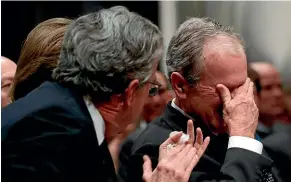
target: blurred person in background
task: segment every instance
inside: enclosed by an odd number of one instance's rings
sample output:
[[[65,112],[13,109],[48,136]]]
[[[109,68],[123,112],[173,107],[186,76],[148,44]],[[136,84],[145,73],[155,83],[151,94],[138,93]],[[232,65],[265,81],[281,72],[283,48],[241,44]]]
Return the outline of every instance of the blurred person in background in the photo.
[[[255,62],[250,64],[251,68],[256,71],[259,76],[259,84],[257,84],[259,102],[258,106],[259,110],[259,122],[257,131],[260,137],[264,138],[274,132],[280,131],[285,128],[285,123],[284,125],[282,118],[287,114],[286,109],[284,103],[284,96],[282,86],[282,82],[278,71],[272,64],[264,62]],[[258,85],[260,86],[258,90]]]
[[[290,145],[291,141],[291,125],[287,126],[285,126],[285,129],[280,131],[273,132],[262,139],[261,138],[259,134],[263,134],[260,132],[260,128],[258,128],[256,135],[259,139],[260,138],[263,144],[264,148],[270,157],[274,160],[275,164],[280,170],[280,175],[284,180],[285,181],[291,181],[290,170],[291,172],[291,149],[289,145]],[[259,108],[260,101],[259,96],[260,90],[261,92],[260,78],[259,74],[253,69],[249,65],[248,67],[248,76],[254,83],[254,96],[256,104]]]
[[[140,115],[151,85],[155,85],[155,74],[158,62],[163,56],[162,36],[160,30],[148,20],[122,7],[114,7],[85,15],[72,22],[67,28],[61,48],[59,60],[52,74],[52,81],[47,81],[26,95],[2,110],[1,134],[2,144],[2,181],[117,181],[112,158],[107,147],[120,132],[124,131],[129,124],[136,120]],[[144,157],[144,178],[146,182],[169,181],[188,181],[190,172],[196,164],[207,147],[209,139],[203,142],[202,132],[198,132],[198,143],[190,143],[186,145],[176,145],[177,149],[167,153],[163,152],[166,146],[176,144],[183,133],[175,134],[176,139],[170,138],[161,147],[160,153],[165,159],[161,158],[161,164],[158,170],[152,171],[149,157]],[[187,154],[184,162],[179,159]]]
[[[260,103],[258,92],[259,93],[261,89],[259,77],[258,73],[248,65],[247,70],[248,77],[249,77],[254,84],[254,96],[255,102],[257,106],[258,108]]]
[[[173,131],[187,131],[187,120],[192,119],[196,127],[201,127],[203,134],[210,137],[211,141],[205,153],[191,174],[190,181],[197,182],[229,181],[244,182],[263,181],[261,182],[273,181],[280,182],[281,180],[275,167],[271,159],[265,156],[262,143],[254,138],[258,121],[258,109],[254,101],[254,85],[247,76],[247,62],[244,48],[244,44],[240,36],[229,27],[221,25],[210,18],[190,18],[182,24],[174,34],[169,44],[166,61],[172,86],[176,96],[174,100],[167,105],[166,110],[162,116],[150,123],[140,136],[133,143],[132,154],[126,167],[123,171],[128,180],[136,182],[142,181],[142,160],[141,156],[146,154],[150,156],[153,162],[153,166],[156,166],[159,158],[158,147],[162,142]]]
[[[56,66],[58,61],[65,32],[72,20],[64,18],[54,18],[47,20],[40,23],[29,33],[22,47],[19,59],[17,65],[16,73],[14,78],[10,95],[13,101],[23,97],[46,81],[52,81],[52,76],[51,78],[52,71]]]
[[[174,98],[174,94],[172,90],[170,88],[169,82],[165,74],[157,70],[156,75],[157,81],[160,85],[157,87],[152,87],[150,90],[149,96],[146,101],[143,109],[142,116],[143,120],[148,123],[152,121],[163,113],[165,109],[168,102]]]
[[[286,90],[285,93],[285,103],[287,112],[290,117],[291,115],[291,90]],[[289,123],[291,123],[291,120],[289,120]]]
[[[10,91],[14,76],[15,76],[16,68],[17,67],[15,63],[9,59],[5,57],[1,56],[1,107],[4,107],[8,105],[11,101],[11,99],[9,95]]]

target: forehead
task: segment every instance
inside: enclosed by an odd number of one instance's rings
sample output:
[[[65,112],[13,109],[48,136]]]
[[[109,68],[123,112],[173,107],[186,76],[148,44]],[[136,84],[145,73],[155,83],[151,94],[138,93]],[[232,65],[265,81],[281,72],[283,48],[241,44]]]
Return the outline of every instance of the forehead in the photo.
[[[276,68],[273,66],[267,63],[256,63],[258,64],[253,64],[252,66],[258,73],[260,78],[260,82],[262,85],[275,84],[280,84],[281,82],[280,75]]]
[[[247,64],[246,57],[244,51],[240,45],[240,44],[233,42],[233,40],[224,39],[220,39],[220,40],[209,43],[205,45],[203,53],[204,57],[204,70],[202,76],[201,82],[205,82],[204,84],[210,85],[214,87],[218,84],[223,84],[229,88],[229,89],[233,89],[243,84],[247,77]]]
[[[260,82],[262,85],[275,84],[280,84],[281,82],[280,76],[279,72],[275,69],[270,69],[269,71],[264,73],[260,75]]]
[[[16,64],[10,60],[9,60],[5,58],[1,58],[1,73],[4,72],[4,73],[7,72],[15,72],[16,70]]]
[[[167,85],[167,81],[165,77],[162,73],[158,72],[156,72],[156,78],[159,83],[164,87],[168,86]]]

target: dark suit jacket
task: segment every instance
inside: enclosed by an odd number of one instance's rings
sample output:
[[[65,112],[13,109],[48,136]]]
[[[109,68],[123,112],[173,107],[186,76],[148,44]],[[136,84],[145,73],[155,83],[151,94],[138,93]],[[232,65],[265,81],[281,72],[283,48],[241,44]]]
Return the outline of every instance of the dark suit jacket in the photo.
[[[120,147],[119,160],[119,176],[119,181],[124,181],[126,180],[127,172],[122,166],[127,166],[128,164],[129,159],[130,155],[132,152],[132,147],[134,143],[134,142],[145,129],[148,124],[144,124],[146,125],[143,127],[139,126],[141,127],[136,128],[136,130],[129,135],[126,139],[121,145]],[[144,122],[143,120],[142,122]],[[122,171],[123,170],[125,171]]]
[[[67,181],[78,181],[82,182],[95,181],[116,181],[115,171],[111,157],[105,141],[99,146],[98,143],[92,120],[84,101],[82,95],[60,84],[51,82],[46,82],[38,88],[31,92],[26,96],[18,100],[2,110],[2,125],[1,129],[2,133],[2,178],[3,182],[10,181]]]
[[[284,131],[275,133],[269,136],[262,140],[262,142],[266,151],[267,151],[269,155],[274,161],[276,165],[280,170],[280,174],[283,179],[287,182],[291,181],[291,125],[286,125],[285,129]]]
[[[288,130],[288,124],[285,124],[279,121],[276,121],[273,125],[273,126],[269,128],[265,126],[263,125],[265,124],[260,123],[259,122],[258,127],[256,131],[260,138],[263,139],[269,136],[279,132],[284,132],[287,128]]]
[[[189,180],[194,182],[209,181],[228,181],[251,182],[258,181],[261,177],[263,173],[262,171],[265,170],[271,171],[273,161],[266,157],[250,151],[238,148],[232,148],[227,150],[228,140],[228,135],[214,136],[202,121],[196,120],[194,122],[195,129],[196,128],[201,126],[204,136],[210,136],[211,138],[210,144],[206,151],[193,171]],[[126,181],[130,181],[135,182],[142,181],[142,156],[146,154],[151,157],[153,168],[157,166],[158,160],[159,145],[164,142],[172,131],[182,131],[186,133],[187,129],[187,122],[188,118],[175,109],[171,107],[170,103],[169,103],[163,116],[150,123],[147,128],[138,138],[134,143],[132,153],[126,166],[121,166],[122,170],[119,172],[126,172]],[[276,178],[277,175],[275,171],[273,174]],[[123,174],[118,174],[124,176]]]

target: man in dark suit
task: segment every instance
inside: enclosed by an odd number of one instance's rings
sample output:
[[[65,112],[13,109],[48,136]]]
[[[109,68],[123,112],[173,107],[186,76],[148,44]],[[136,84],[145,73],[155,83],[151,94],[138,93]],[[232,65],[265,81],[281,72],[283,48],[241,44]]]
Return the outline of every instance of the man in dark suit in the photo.
[[[276,169],[273,165],[273,161],[264,154],[262,143],[255,139],[255,135],[258,119],[258,110],[254,102],[253,89],[253,84],[247,77],[247,63],[243,43],[240,37],[229,28],[221,25],[208,18],[191,18],[183,23],[178,29],[171,39],[168,49],[167,58],[167,66],[171,80],[172,87],[176,94],[176,98],[168,104],[164,115],[156,120],[150,123],[147,128],[138,138],[134,143],[132,152],[127,165],[120,171],[126,171],[127,180],[136,182],[141,180],[141,169],[138,167],[142,161],[141,156],[145,154],[149,155],[154,162],[154,166],[157,164],[159,155],[157,148],[160,143],[166,138],[171,131],[186,131],[186,122],[189,118],[193,119],[195,126],[200,127],[205,135],[210,136],[211,140],[209,147],[193,171],[191,175],[190,181],[196,182],[205,181],[237,181],[241,182],[268,181],[275,181],[279,182],[281,180]]]
[[[155,85],[155,72],[157,68],[157,61],[161,59],[163,54],[162,36],[157,26],[153,25],[150,21],[122,7],[114,7],[83,16],[74,21],[69,27],[65,35],[60,57],[58,64],[53,72],[53,81],[43,83],[41,86],[2,110],[2,181],[95,181],[109,182],[117,180],[113,162],[107,144],[112,142],[116,135],[124,130],[128,124],[133,122],[139,117],[145,100],[148,96],[150,85]],[[177,170],[185,169],[184,165],[176,170],[172,165],[178,165],[176,160],[175,164],[164,163],[159,169],[153,172],[149,169],[145,173],[149,182],[165,181],[169,176],[165,171],[172,170],[172,178],[175,182],[180,176],[187,180],[187,174],[176,173]],[[150,163],[146,160],[145,167]],[[192,171],[194,165],[189,165]],[[178,152],[177,156],[183,154]],[[196,154],[194,150],[191,154]]]

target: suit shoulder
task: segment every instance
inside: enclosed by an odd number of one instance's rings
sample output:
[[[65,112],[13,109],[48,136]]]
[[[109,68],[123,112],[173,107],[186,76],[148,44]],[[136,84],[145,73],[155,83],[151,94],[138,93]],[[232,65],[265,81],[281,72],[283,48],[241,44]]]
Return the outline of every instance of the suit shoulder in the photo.
[[[46,82],[26,96],[20,99],[3,109],[1,113],[2,115],[1,120],[2,118],[1,126],[2,124],[2,137],[6,137],[8,134],[15,133],[12,131],[17,131],[19,136],[22,133],[21,130],[25,130],[31,131],[31,133],[37,132],[43,130],[54,131],[54,132],[59,130],[64,132],[66,127],[71,128],[80,128],[82,124],[82,120],[86,118],[80,107],[78,102],[73,98],[67,90],[60,87],[56,84],[50,82]]]
[[[169,135],[173,130],[167,126],[164,122],[162,118],[158,118],[150,123],[144,131],[134,140],[133,145],[133,151],[136,151],[145,146],[149,146],[150,145],[154,146],[158,146],[162,144],[169,136]]]

